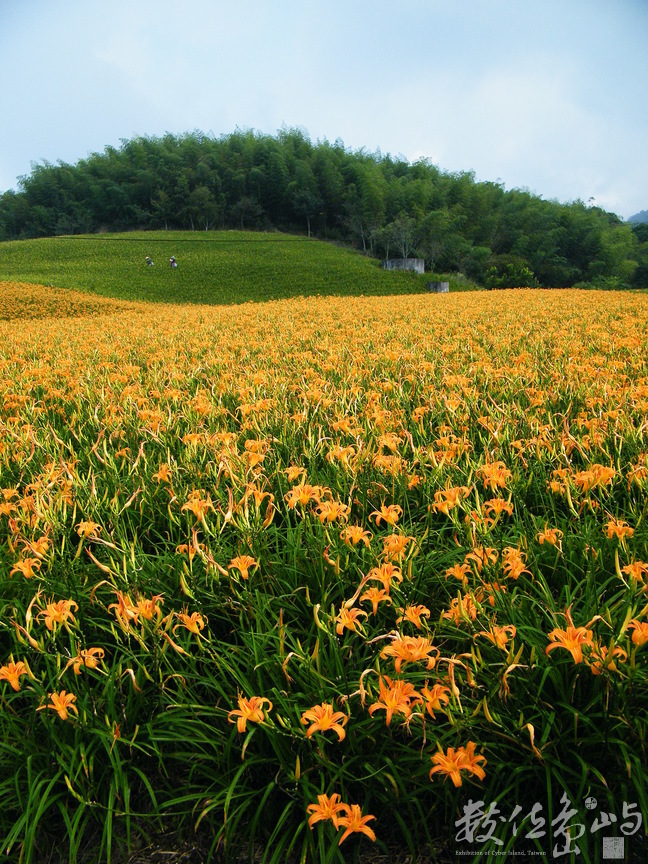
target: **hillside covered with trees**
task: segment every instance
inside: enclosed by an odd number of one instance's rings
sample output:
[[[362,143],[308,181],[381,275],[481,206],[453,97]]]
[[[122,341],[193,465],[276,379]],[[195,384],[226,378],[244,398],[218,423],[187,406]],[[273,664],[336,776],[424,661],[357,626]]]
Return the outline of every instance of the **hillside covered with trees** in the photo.
[[[507,285],[571,286],[585,283],[608,287],[648,286],[648,240],[644,226],[624,223],[615,215],[579,202],[563,204],[493,182],[476,182],[473,172],[446,173],[425,159],[412,164],[403,158],[346,149],[340,141],[312,143],[303,131],[285,128],[274,137],[243,130],[216,139],[199,133],[134,138],[73,164],[34,164],[30,175],[20,179],[19,192],[7,191],[0,195],[0,240],[139,229],[281,229],[351,244],[375,257],[424,257],[427,269],[437,273],[460,272],[488,287]]]

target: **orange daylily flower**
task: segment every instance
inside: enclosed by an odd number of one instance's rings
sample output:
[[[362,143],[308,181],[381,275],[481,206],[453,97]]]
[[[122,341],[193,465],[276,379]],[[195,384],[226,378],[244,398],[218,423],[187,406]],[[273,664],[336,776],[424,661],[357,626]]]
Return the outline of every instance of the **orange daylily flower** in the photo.
[[[636,619],[632,619],[629,623],[627,627],[628,630],[634,630],[632,637],[632,642],[639,647],[647,643],[648,641],[648,622],[641,622]]]
[[[359,603],[372,602],[372,614],[376,616],[378,609],[378,604],[381,602],[386,602],[391,605],[392,601],[387,590],[373,586],[367,589],[360,597]]]
[[[399,559],[404,554],[405,550],[409,544],[415,538],[399,534],[392,534],[384,538],[383,545],[383,556],[387,561],[391,561],[395,559]]]
[[[503,552],[503,557],[502,566],[504,574],[509,578],[516,580],[524,573],[531,575],[530,571],[525,566],[526,562],[524,553],[520,550],[512,547],[506,547]]]
[[[162,605],[164,604],[163,595],[159,594],[150,598],[139,598],[137,602],[137,608],[143,619],[151,620],[155,617],[160,618],[162,614],[158,604]]]
[[[648,479],[648,466],[639,461],[636,465],[632,465],[627,475],[628,489],[630,489],[633,483],[639,485],[643,482]],[[0,513],[1,511],[1,504],[0,506]]]
[[[498,551],[492,547],[477,546],[470,552],[465,555],[465,563],[474,562],[480,574],[482,571],[483,567],[495,563],[498,558]]]
[[[305,725],[311,724],[306,734],[309,739],[316,731],[327,731],[331,729],[337,733],[340,742],[344,739],[346,734],[344,728],[348,722],[349,716],[340,711],[334,711],[333,705],[326,703],[322,703],[302,713],[301,719],[301,723]]]
[[[418,629],[422,629],[422,617],[429,618],[431,614],[430,609],[422,604],[412,605],[397,610],[402,614],[395,620],[397,624],[407,621],[415,625]]]
[[[496,520],[486,515],[482,515],[476,510],[472,509],[464,518],[464,523],[470,526],[473,535],[476,529],[487,530],[494,525]]]
[[[462,596],[453,598],[449,609],[441,614],[442,619],[446,619],[453,620],[455,624],[459,624],[467,619],[473,620],[477,617],[478,611],[475,600],[471,594],[465,594]]]
[[[343,446],[338,444],[331,448],[331,449],[326,455],[326,459],[330,462],[339,461],[344,466],[348,466],[355,455],[356,451],[355,447],[353,445]]]
[[[67,624],[68,620],[74,622],[75,618],[71,609],[78,609],[78,604],[72,600],[60,600],[55,602],[51,601],[47,603],[45,609],[39,612],[38,617],[43,617],[47,628],[51,631],[55,630],[56,626],[62,624],[67,628]]]
[[[196,446],[203,442],[204,438],[203,434],[194,432],[185,434],[182,438],[182,443],[187,445]]]
[[[360,433],[353,424],[353,418],[344,417],[331,423],[331,428],[335,431],[340,431],[347,435],[354,436],[358,435]]]
[[[24,662],[18,661],[17,663],[11,662],[0,667],[0,680],[6,680],[16,692],[20,687],[20,676],[29,674],[28,670]]]
[[[484,510],[488,516],[489,515],[494,513],[496,517],[500,515],[504,512],[510,516],[513,512],[513,505],[502,498],[497,498],[490,499],[484,503]]]
[[[370,840],[375,841],[376,837],[374,831],[367,826],[368,822],[376,818],[374,815],[368,815],[363,817],[360,805],[353,804],[351,805],[345,805],[345,815],[337,818],[338,826],[346,828],[339,841],[340,846],[351,833],[364,833]]]
[[[115,591],[117,598],[117,602],[108,606],[109,613],[113,608],[118,621],[124,630],[129,630],[131,620],[134,624],[138,623],[140,611],[137,605],[132,603],[129,593],[125,595],[120,591]]]
[[[486,777],[482,767],[477,764],[481,761],[484,765],[488,762],[482,754],[475,754],[476,743],[471,741],[467,745],[456,748],[448,747],[445,754],[439,744],[439,752],[430,758],[435,765],[429,774],[431,780],[434,773],[442,773],[451,779],[455,787],[462,786],[462,781],[461,771],[466,771],[482,780]]]
[[[504,488],[508,480],[512,475],[510,470],[506,467],[504,462],[500,461],[487,464],[475,472],[482,478],[485,489],[488,488],[495,492],[498,488]]]
[[[547,484],[547,488],[553,493],[563,495],[567,493],[567,486],[566,482],[569,475],[568,469],[564,468],[552,470],[552,475],[553,479]]]
[[[319,504],[323,495],[322,487],[302,482],[294,487],[284,496],[288,507],[294,510],[298,504],[303,508],[311,501],[315,501]]]
[[[625,663],[628,659],[626,651],[618,646],[613,647],[611,652],[609,648],[603,645],[597,645],[590,654],[587,661],[593,674],[598,675],[610,671],[617,672],[617,667],[614,658],[618,658],[620,662]]]
[[[646,576],[648,576],[648,564],[642,561],[634,561],[622,568],[621,572],[627,575],[636,583],[643,583]]]
[[[52,542],[47,535],[45,535],[33,541],[24,541],[25,548],[30,550],[38,559],[42,559],[47,553],[52,545]]]
[[[538,533],[537,538],[540,545],[546,543],[561,548],[561,540],[563,536],[563,532],[558,529],[549,527],[545,524],[544,530]]]
[[[202,492],[196,490],[189,494],[188,500],[181,506],[181,512],[188,510],[192,512],[198,522],[202,522],[205,518],[208,510],[215,510],[208,494],[206,498],[201,498]]]
[[[457,563],[454,566],[447,569],[445,575],[445,579],[451,576],[461,581],[465,588],[468,584],[468,575],[471,571],[470,564],[466,563],[462,564]]]
[[[420,423],[423,419],[428,412],[429,414],[429,408],[424,405],[423,406],[419,406],[412,411],[412,418],[415,423]]]
[[[364,543],[366,547],[369,547],[373,535],[361,526],[354,525],[346,527],[342,530],[340,536],[346,545],[350,545],[357,546],[360,542]]]
[[[241,577],[245,580],[247,580],[249,576],[249,569],[253,567],[258,567],[258,562],[252,557],[248,555],[240,555],[232,559],[226,569],[235,569],[239,570]]]
[[[381,658],[390,657],[395,657],[395,671],[400,674],[402,666],[410,662],[427,661],[427,669],[433,669],[440,655],[440,650],[425,637],[399,636],[392,643],[384,648],[381,653]]]
[[[565,629],[556,628],[548,634],[551,644],[547,646],[545,650],[547,654],[556,648],[562,648],[568,650],[571,654],[576,664],[583,662],[583,647],[594,648],[593,631],[582,626],[576,627],[571,624]]]
[[[459,505],[462,499],[466,497],[470,492],[469,488],[464,485],[459,487],[448,488],[434,492],[434,498],[435,502],[431,508],[437,512],[441,512],[448,516],[450,511]]]
[[[403,512],[402,508],[398,505],[393,504],[391,505],[382,505],[380,511],[376,511],[370,516],[375,520],[377,528],[382,521],[392,526],[396,525]]]
[[[622,541],[633,536],[635,530],[626,521],[612,517],[611,517],[605,526],[607,538],[611,540],[614,537]]]
[[[316,823],[321,821],[332,820],[335,828],[338,828],[338,814],[346,809],[347,806],[341,802],[339,793],[333,793],[330,797],[326,794],[318,795],[318,804],[309,804],[306,811],[312,813],[308,821],[309,827],[312,829]]]
[[[367,617],[367,613],[355,607],[349,608],[343,604],[336,619],[336,631],[338,635],[342,635],[345,629],[355,632],[361,631],[362,627],[358,619],[361,616]]]
[[[31,578],[38,573],[41,567],[41,560],[36,557],[29,557],[17,560],[9,574],[10,578],[15,573],[21,573],[27,579]]]
[[[239,708],[233,710],[228,713],[228,722],[235,722],[234,718],[237,718],[237,729],[239,733],[245,733],[247,722],[262,723],[266,718],[263,705],[267,704],[267,711],[271,711],[273,707],[272,703],[268,698],[253,696],[248,699],[239,694],[238,701]]]
[[[587,492],[598,486],[602,486],[609,485],[616,474],[615,468],[605,466],[598,464],[594,464],[589,469],[576,473],[573,478],[574,485],[582,492]]]
[[[82,666],[89,669],[96,669],[103,658],[105,654],[104,649],[96,647],[93,648],[80,650],[75,657],[71,658],[63,671],[65,671],[72,665],[75,675],[80,675]]]
[[[386,710],[386,725],[389,726],[394,713],[401,714],[407,718],[411,715],[414,704],[421,702],[421,697],[412,684],[398,679],[394,681],[387,676],[381,676],[379,682],[379,696],[377,701],[370,706],[369,711],[370,716],[378,710]]]
[[[371,569],[367,575],[367,581],[377,581],[381,582],[386,592],[388,592],[391,586],[391,582],[395,581],[400,584],[403,580],[402,573],[400,569],[389,562],[385,562],[380,565]]]
[[[56,711],[62,720],[68,719],[69,713],[71,711],[78,715],[78,709],[74,704],[77,698],[74,694],[63,691],[48,694],[51,701],[48,705],[40,706],[37,710],[43,710],[47,708]]]
[[[498,581],[486,582],[482,580],[480,589],[476,594],[476,598],[480,603],[486,597],[487,601],[491,607],[495,607],[495,594],[507,593],[507,587],[505,583],[499,583]]]
[[[335,521],[339,521],[344,522],[348,520],[350,512],[350,508],[346,505],[340,502],[330,500],[330,501],[321,501],[316,510],[318,518],[322,524],[329,524]]]
[[[188,544],[186,543],[180,544],[176,547],[175,552],[178,555],[186,555],[190,563],[197,554],[206,557],[207,552],[204,544],[199,542],[198,542],[196,533],[192,531],[192,542]]]
[[[90,520],[80,522],[75,526],[78,536],[84,539],[91,537],[95,537],[102,530],[99,524]]]
[[[9,501],[5,501],[0,503],[0,516],[10,516],[10,514],[18,509],[16,505]]]
[[[306,469],[301,466],[290,466],[284,470],[284,474],[285,473],[289,482],[293,482],[300,477],[306,474]]]
[[[267,497],[269,499],[268,504],[272,504],[274,500],[274,495],[269,492],[259,488],[253,484],[247,483],[246,490],[243,499],[246,503],[250,497],[254,498],[255,508],[260,509],[263,502]]]
[[[425,709],[430,715],[435,720],[434,710],[441,710],[449,703],[451,688],[436,682],[430,689],[427,685],[420,691]]]
[[[197,635],[204,629],[207,619],[197,611],[190,614],[185,610],[175,614],[180,621],[180,624],[176,624],[173,629],[174,635],[178,626],[182,626],[191,632]]]
[[[514,625],[508,625],[502,626],[492,625],[489,631],[483,631],[476,634],[473,638],[484,637],[488,639],[501,650],[507,650],[507,646],[509,639],[514,639],[516,634],[516,629]]]
[[[169,483],[171,482],[170,474],[171,470],[170,466],[166,463],[162,463],[159,467],[158,471],[152,475],[152,479],[155,479],[158,483],[162,482]]]

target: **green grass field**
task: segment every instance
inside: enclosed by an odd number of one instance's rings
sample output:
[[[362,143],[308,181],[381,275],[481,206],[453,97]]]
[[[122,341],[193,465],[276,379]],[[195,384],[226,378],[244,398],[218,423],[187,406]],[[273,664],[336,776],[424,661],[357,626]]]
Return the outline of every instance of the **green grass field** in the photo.
[[[423,292],[429,276],[384,271],[377,260],[326,242],[278,233],[268,234],[236,231],[202,232],[157,231],[119,234],[49,238],[0,244],[0,279],[28,282],[89,291],[116,298],[162,302],[229,303],[283,299],[293,296],[405,294]],[[454,279],[450,290],[477,286]],[[168,262],[174,254],[179,266],[173,271]],[[146,255],[154,261],[154,267],[146,267]]]

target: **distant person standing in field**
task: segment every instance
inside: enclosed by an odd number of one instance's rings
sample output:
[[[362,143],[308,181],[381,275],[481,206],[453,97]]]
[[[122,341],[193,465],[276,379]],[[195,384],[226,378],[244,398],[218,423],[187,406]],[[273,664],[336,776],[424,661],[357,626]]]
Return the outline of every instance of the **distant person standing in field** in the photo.
[[[170,257],[169,261],[171,268],[177,268],[177,262],[174,255]]]
[[[146,263],[149,267],[154,265],[154,263],[150,257],[148,256],[146,256]]]

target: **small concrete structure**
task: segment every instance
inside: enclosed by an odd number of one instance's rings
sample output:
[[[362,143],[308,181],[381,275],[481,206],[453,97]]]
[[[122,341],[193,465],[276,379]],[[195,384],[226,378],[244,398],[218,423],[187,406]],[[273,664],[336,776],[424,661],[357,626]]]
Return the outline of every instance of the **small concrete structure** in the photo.
[[[416,258],[399,258],[394,259],[385,259],[381,262],[381,266],[385,269],[390,270],[403,270],[415,272],[420,274],[424,274],[424,259]]]
[[[432,293],[449,293],[449,282],[442,282],[428,281],[426,284],[426,291]]]

